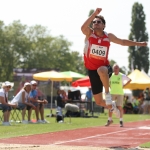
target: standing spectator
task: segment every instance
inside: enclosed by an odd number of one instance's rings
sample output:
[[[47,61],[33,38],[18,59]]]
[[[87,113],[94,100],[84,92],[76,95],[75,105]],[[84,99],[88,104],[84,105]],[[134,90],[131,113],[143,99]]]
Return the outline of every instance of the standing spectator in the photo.
[[[9,123],[10,112],[12,108],[11,107],[11,106],[16,107],[17,105],[16,104],[12,104],[8,103],[8,93],[11,88],[11,83],[8,81],[4,82],[2,85],[2,89],[0,89],[0,101],[3,114],[4,118],[3,123],[4,126],[8,126],[12,124]]]
[[[115,100],[116,101],[116,105],[120,112],[120,127],[123,127],[123,103],[124,95],[123,86],[124,86],[130,82],[131,82],[131,79],[129,78],[125,75],[119,72],[120,69],[118,65],[116,64],[114,64],[113,69],[113,73],[111,77],[110,78],[110,85],[111,89],[110,92],[112,96],[112,100]],[[105,126],[109,126],[112,122],[113,123],[112,117],[112,113],[113,112],[109,111],[109,115],[108,120]],[[126,81],[126,83],[123,82]]]
[[[38,97],[38,93],[36,89],[37,85],[37,82],[33,80],[29,83],[31,83],[31,90],[29,95],[30,99],[30,100],[35,107],[35,111],[37,123],[47,123],[49,122],[45,120],[44,117],[44,104],[48,103],[47,102],[47,100],[43,99],[45,100],[39,100]],[[39,117],[39,113],[40,113],[41,119],[40,121]]]
[[[90,86],[87,92],[86,91],[86,95],[85,99],[86,99],[88,103],[87,104],[87,110],[90,112],[92,112],[92,98],[93,96],[92,91]]]
[[[26,82],[23,87],[18,93],[12,100],[11,103],[13,104],[17,103],[18,104],[18,108],[22,110],[22,123],[26,124],[27,123],[32,123],[31,118],[32,107],[34,110],[35,108],[35,106],[30,102],[29,97],[29,93],[31,90],[31,84],[28,82]],[[28,111],[28,121],[25,120],[26,108]]]

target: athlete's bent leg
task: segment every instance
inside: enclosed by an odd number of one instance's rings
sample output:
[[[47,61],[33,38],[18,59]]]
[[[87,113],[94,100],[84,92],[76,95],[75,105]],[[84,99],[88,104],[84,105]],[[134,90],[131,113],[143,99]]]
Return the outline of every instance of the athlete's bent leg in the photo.
[[[100,66],[97,70],[98,75],[99,75],[105,89],[105,94],[106,106],[107,104],[109,109],[110,108],[111,110],[112,106],[112,101],[111,96],[109,92],[109,78],[108,71],[107,67],[103,66],[101,68]]]
[[[103,100],[103,96],[102,93],[97,93],[99,94],[94,94],[93,96],[95,100],[95,103],[100,106],[107,108],[107,106],[105,100]]]

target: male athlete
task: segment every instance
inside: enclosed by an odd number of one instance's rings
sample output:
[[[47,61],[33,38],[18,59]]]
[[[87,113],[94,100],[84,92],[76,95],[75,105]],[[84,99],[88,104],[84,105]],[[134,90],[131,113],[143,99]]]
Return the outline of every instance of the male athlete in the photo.
[[[84,60],[85,67],[87,68],[89,77],[90,78],[91,86],[93,94],[96,104],[101,106],[106,107],[115,113],[116,113],[117,117],[120,117],[120,113],[118,109],[117,109],[114,100],[112,103],[111,95],[109,91],[109,77],[110,77],[112,73],[112,69],[110,65],[109,66],[108,55],[109,51],[110,43],[111,42],[125,46],[147,46],[147,42],[137,42],[129,40],[123,39],[121,39],[117,37],[113,34],[111,33],[107,33],[104,31],[106,23],[104,17],[100,15],[101,16],[97,16],[102,10],[102,8],[97,8],[93,13],[83,24],[81,28],[82,32],[85,36]],[[102,93],[103,85],[105,89],[105,101],[103,100]],[[92,22],[92,28],[88,27]]]

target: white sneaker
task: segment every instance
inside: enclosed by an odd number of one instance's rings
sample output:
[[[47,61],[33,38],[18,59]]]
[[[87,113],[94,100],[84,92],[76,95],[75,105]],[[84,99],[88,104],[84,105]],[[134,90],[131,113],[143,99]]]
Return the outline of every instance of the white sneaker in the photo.
[[[37,120],[36,123],[43,123],[43,121],[41,120]]]
[[[111,94],[109,93],[105,93],[105,97],[106,105],[111,105],[112,103]]]
[[[8,122],[3,122],[2,126],[3,125],[4,126],[8,126],[12,125]]]
[[[24,120],[22,120],[23,125],[24,124],[28,124],[28,121]]]
[[[49,121],[45,120],[41,120],[43,124],[44,123],[49,123]]]
[[[109,111],[111,111],[115,114],[117,118],[120,118],[120,112],[118,108],[116,106],[116,102],[114,101],[112,101],[112,110]]]
[[[61,120],[57,123],[63,123],[63,120]]]

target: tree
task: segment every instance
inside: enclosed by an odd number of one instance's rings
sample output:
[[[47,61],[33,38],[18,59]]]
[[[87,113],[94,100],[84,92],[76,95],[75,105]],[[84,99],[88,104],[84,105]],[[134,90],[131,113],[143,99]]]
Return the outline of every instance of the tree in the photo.
[[[129,35],[129,40],[138,41],[148,41],[148,34],[146,30],[146,21],[145,23],[146,16],[144,12],[142,4],[140,4],[137,2],[133,4],[132,11],[132,20],[130,26],[131,24],[131,33]],[[132,69],[136,69],[143,70],[147,73],[148,73],[149,67],[149,48],[147,47],[131,46],[128,48],[129,56],[128,58],[129,62],[129,69],[131,73]]]
[[[7,26],[1,21],[0,22],[0,77],[1,81],[5,81],[7,80],[12,81],[13,79],[13,69],[15,68],[30,69],[40,69],[45,70],[56,69],[61,71],[65,71],[69,70],[81,73],[85,73],[82,56],[77,52],[75,51],[72,52],[69,47],[73,44],[67,40],[61,35],[57,37],[55,37],[51,36],[48,29],[47,28],[40,25],[36,25],[31,27],[29,27],[26,25],[22,25],[20,21],[15,21],[11,24]]]

